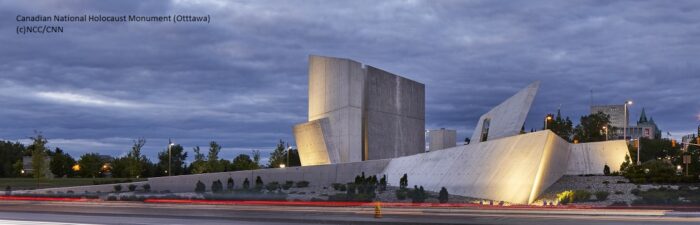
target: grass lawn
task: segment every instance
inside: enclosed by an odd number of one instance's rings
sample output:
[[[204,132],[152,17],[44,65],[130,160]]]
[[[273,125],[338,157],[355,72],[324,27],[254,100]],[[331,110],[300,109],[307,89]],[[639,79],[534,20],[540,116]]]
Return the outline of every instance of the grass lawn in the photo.
[[[37,184],[37,180],[33,178],[0,178],[0,191],[4,191],[7,186],[9,186],[14,190],[23,190],[41,188],[67,187],[71,186],[75,186],[92,185],[96,182],[100,183],[111,183],[128,182],[128,180],[135,181],[143,181],[147,179],[110,178],[64,178],[42,179]]]

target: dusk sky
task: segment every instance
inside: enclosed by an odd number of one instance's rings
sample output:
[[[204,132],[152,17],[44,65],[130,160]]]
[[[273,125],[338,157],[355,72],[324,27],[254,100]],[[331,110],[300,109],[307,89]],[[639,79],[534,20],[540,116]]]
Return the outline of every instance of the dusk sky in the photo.
[[[621,104],[628,99],[634,100],[630,120],[633,125],[644,107],[665,135],[668,131],[677,139],[696,130],[700,121],[700,1],[258,1],[249,1],[0,1],[0,139],[25,142],[38,130],[48,138],[50,147],[60,147],[75,157],[90,152],[120,156],[129,151],[133,138],[144,137],[148,140],[143,152],[154,161],[157,152],[166,148],[169,138],[189,150],[198,145],[207,150],[209,141],[217,141],[224,147],[220,156],[229,160],[238,154],[261,150],[265,159],[280,139],[293,143],[292,126],[307,120],[307,63],[309,54],[348,58],[374,66],[425,84],[426,96],[426,129],[448,128],[458,130],[458,140],[471,135],[479,116],[533,81],[542,81],[540,89],[525,125],[526,129],[541,129],[543,116],[559,109],[577,123],[580,116],[588,114],[591,97],[594,104]],[[16,27],[33,23],[16,21],[17,15],[34,16],[39,15],[81,15],[85,14],[158,16],[175,14],[210,15],[211,23],[35,23],[65,26],[65,33],[16,35]]]

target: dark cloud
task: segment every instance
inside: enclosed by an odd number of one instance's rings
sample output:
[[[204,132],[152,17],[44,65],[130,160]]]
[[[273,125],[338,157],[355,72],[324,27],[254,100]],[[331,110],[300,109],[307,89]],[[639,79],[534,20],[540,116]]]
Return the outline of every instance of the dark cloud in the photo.
[[[128,151],[132,138],[147,137],[146,153],[151,157],[164,148],[169,137],[189,148],[198,145],[204,147],[213,139],[225,146],[224,158],[258,149],[269,152],[279,139],[292,141],[291,126],[306,120],[307,56],[313,54],[352,58],[426,84],[426,128],[457,128],[460,139],[470,135],[479,116],[529,83],[541,79],[541,88],[526,124],[527,128],[541,128],[542,116],[561,107],[563,114],[575,119],[587,113],[592,91],[594,104],[613,104],[635,99],[631,116],[636,117],[643,106],[662,129],[681,136],[697,127],[700,111],[700,68],[695,62],[700,50],[700,4],[692,1],[657,2],[621,1],[525,1],[503,2],[481,1],[357,1],[345,2],[311,1],[160,2],[142,1],[97,2],[91,1],[48,1],[37,3],[2,1],[0,5],[0,14],[9,16],[0,21],[0,104],[0,139],[25,140],[36,128],[53,140],[50,145],[64,148],[74,155],[95,151],[118,155]],[[116,24],[65,24],[66,33],[51,35],[16,35],[14,16],[44,14],[86,14],[113,15],[211,14],[211,24],[170,24],[140,23]]]

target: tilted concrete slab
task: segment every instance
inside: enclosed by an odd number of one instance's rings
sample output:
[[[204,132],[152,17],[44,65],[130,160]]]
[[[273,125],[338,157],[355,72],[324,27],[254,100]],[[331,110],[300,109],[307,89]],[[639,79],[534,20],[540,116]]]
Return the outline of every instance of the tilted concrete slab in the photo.
[[[625,156],[629,153],[628,148],[624,140],[613,140],[615,141],[592,142],[588,143],[570,144],[571,154],[566,175],[597,174],[603,174],[604,166],[609,165],[611,172],[619,171],[621,165],[624,161]]]
[[[337,148],[333,147],[332,134],[328,118],[322,118],[305,123],[296,125],[293,128],[293,132],[300,154],[300,160],[303,165],[320,165],[340,162],[340,156]]]
[[[438,151],[392,159],[384,172],[387,176],[390,184],[398,187],[400,176],[407,174],[410,188],[414,185],[423,186],[426,190],[437,191],[444,187],[452,194],[505,201],[524,204],[533,202],[539,194],[561,177],[566,170],[569,157],[568,143],[549,130],[503,138],[481,143],[445,149]]]
[[[513,136],[519,134],[527,116],[538,89],[539,87],[539,80],[529,85],[511,97],[481,116],[474,131],[471,139],[471,143],[477,143],[481,142],[481,136],[485,119],[490,119],[490,124],[488,130],[487,141],[504,137]]]

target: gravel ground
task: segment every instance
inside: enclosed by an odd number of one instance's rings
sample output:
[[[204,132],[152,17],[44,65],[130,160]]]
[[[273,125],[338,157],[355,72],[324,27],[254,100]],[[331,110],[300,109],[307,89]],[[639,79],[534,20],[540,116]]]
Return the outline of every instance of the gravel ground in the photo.
[[[591,199],[595,200],[595,196],[594,193],[598,191],[607,191],[609,194],[607,200],[604,201],[592,201],[574,204],[581,204],[597,206],[606,206],[614,203],[615,202],[625,202],[628,204],[637,198],[635,195],[631,194],[631,190],[638,188],[636,184],[631,183],[625,178],[621,176],[564,176],[556,182],[543,193],[538,200],[533,203],[535,205],[542,205],[544,201],[556,203],[556,196],[557,194],[567,190],[585,190],[592,193]],[[639,188],[641,190],[645,190],[654,187],[651,185],[641,185],[646,187]]]

